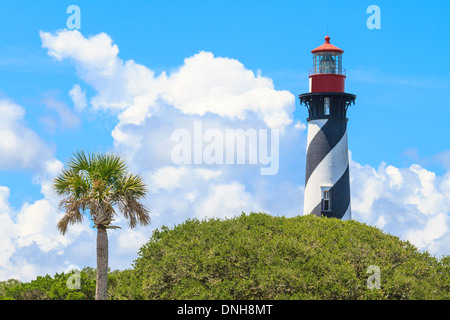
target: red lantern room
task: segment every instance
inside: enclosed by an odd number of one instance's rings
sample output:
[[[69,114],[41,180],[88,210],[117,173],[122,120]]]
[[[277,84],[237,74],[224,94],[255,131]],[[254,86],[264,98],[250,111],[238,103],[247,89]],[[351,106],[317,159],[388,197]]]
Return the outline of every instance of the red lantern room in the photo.
[[[342,68],[342,56],[343,50],[335,46],[330,43],[330,38],[327,34],[325,38],[325,43],[311,51],[313,54],[313,67],[309,73],[309,93],[324,92],[345,92],[345,69]]]

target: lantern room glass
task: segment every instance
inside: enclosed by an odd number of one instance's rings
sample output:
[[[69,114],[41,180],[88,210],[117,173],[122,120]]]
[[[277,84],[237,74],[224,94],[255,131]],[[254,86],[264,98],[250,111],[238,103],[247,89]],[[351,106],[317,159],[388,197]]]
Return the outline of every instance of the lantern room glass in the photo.
[[[345,71],[342,67],[342,53],[334,52],[318,52],[313,54],[313,65],[312,74],[336,74],[345,75]]]

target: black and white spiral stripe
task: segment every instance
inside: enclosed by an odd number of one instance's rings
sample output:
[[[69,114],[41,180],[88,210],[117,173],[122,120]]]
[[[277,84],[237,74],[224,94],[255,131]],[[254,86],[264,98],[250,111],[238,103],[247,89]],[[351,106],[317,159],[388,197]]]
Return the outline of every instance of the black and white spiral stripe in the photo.
[[[324,215],[341,219],[351,219],[350,196],[349,165],[347,135],[347,119],[316,119],[308,121],[307,156],[305,186],[304,209],[304,214]],[[331,212],[322,212],[322,187],[329,187],[331,198]]]

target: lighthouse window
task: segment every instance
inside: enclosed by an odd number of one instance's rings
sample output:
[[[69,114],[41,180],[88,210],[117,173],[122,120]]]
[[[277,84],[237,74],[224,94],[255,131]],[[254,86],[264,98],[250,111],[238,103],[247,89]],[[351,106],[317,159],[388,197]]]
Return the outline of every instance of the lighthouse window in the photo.
[[[342,54],[333,52],[317,52],[313,54],[313,67],[310,71],[310,74],[336,74],[345,75],[345,69],[342,68]]]
[[[331,210],[331,196],[329,188],[325,188],[327,189],[322,189],[322,211],[325,212],[330,212]]]
[[[336,63],[335,59],[331,53],[327,52],[321,58],[319,66],[321,73],[332,73],[332,74],[336,73]]]
[[[330,115],[330,99],[329,97],[325,97],[324,100],[324,115]]]

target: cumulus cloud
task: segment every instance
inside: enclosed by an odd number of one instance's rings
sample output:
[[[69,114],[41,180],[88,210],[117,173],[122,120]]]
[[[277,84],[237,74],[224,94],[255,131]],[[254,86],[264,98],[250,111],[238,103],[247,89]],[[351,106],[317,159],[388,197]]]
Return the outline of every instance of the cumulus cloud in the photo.
[[[17,225],[18,246],[29,246],[34,242],[42,251],[46,252],[66,243],[67,238],[60,236],[57,232],[55,227],[58,217],[57,211],[48,200],[42,199],[31,204],[25,203],[21,209],[17,216]]]
[[[159,189],[164,189],[172,192],[175,188],[179,188],[188,185],[190,189],[195,185],[198,180],[201,183],[207,182],[212,179],[216,178],[222,174],[223,170],[214,170],[203,168],[190,168],[186,166],[166,166],[158,169],[150,175],[149,183],[150,187],[153,192],[157,193]]]
[[[280,91],[274,90],[272,79],[256,74],[245,68],[243,64],[236,60],[228,58],[216,57],[210,52],[201,52],[184,60],[184,65],[170,75],[168,79],[169,93],[168,99],[178,108],[187,114],[203,115],[208,112],[231,118],[245,119],[251,111],[265,122],[269,128],[283,128],[292,122],[291,114],[293,110],[294,96],[289,92],[284,90]]]
[[[64,165],[58,160],[54,158],[45,162],[41,171],[36,173],[33,182],[41,185],[42,198],[37,200],[23,203],[18,209],[12,207],[9,201],[11,190],[5,186],[0,186],[0,243],[0,280],[14,278],[24,281],[28,281],[37,276],[48,273],[60,272],[67,264],[77,262],[86,261],[85,249],[89,247],[85,244],[86,240],[95,243],[95,234],[89,227],[89,221],[71,227],[66,235],[62,236],[57,229],[56,225],[63,215],[58,209],[59,200],[52,191],[52,180]],[[64,251],[65,258],[61,258]],[[93,248],[91,255],[95,252]]]
[[[9,202],[11,190],[6,186],[0,186],[0,243],[0,279],[15,277],[26,279],[35,276],[43,270],[39,263],[32,262],[37,256],[52,252],[56,255],[73,240],[73,234],[64,238],[59,235],[56,229],[56,222],[60,216],[58,209],[58,203],[51,189],[51,181],[62,167],[62,163],[54,157],[52,149],[32,129],[27,126],[24,108],[7,99],[2,99],[0,103],[0,170],[18,170],[29,169],[33,177],[32,182],[41,186],[41,191],[43,198],[23,203],[17,209],[12,207]],[[64,111],[56,104],[57,111]]]
[[[196,216],[200,218],[210,217],[223,218],[229,218],[233,216],[238,215],[242,212],[259,212],[262,208],[258,203],[254,201],[252,196],[246,189],[244,185],[238,182],[232,182],[225,184],[214,184],[210,185],[208,192],[205,198],[201,200],[195,208]]]
[[[77,30],[72,31],[62,30],[55,35],[45,32],[40,32],[43,47],[48,49],[48,55],[55,57],[58,61],[64,58],[71,57],[78,64],[80,61],[85,66],[82,71],[92,70],[90,75],[95,76],[100,75],[105,76],[112,75],[117,67],[120,63],[117,57],[119,51],[117,45],[112,45],[112,40],[106,33],[101,33],[87,39]]]
[[[99,94],[90,101],[94,109],[110,109],[114,111],[126,108],[132,100],[132,96],[129,94],[128,89],[127,76],[127,71],[123,62],[117,55],[119,51],[117,45],[112,44],[112,40],[106,33],[101,33],[91,37],[86,38],[77,30],[70,31],[66,30],[62,30],[54,34],[40,31],[40,35],[42,42],[42,46],[48,50],[48,54],[58,60],[69,59],[75,64],[79,77],[94,88]],[[130,60],[129,64],[134,65]]]
[[[449,238],[448,233],[449,229],[448,225],[450,220],[447,213],[439,213],[427,219],[423,228],[411,229],[406,231],[405,235],[406,239],[410,240],[414,244],[420,249],[427,249],[432,252],[436,252],[440,249],[437,241],[443,237],[447,234],[447,238]]]
[[[214,56],[211,52],[200,52],[186,59],[183,65],[168,75],[164,72],[156,77],[152,70],[131,60],[124,62],[118,56],[119,50],[110,37],[103,33],[86,38],[77,30],[62,30],[54,34],[40,31],[43,47],[48,50],[48,54],[60,60],[65,58],[74,60],[80,77],[97,90],[97,95],[91,99],[91,104],[95,107],[122,111],[119,117],[122,123],[142,124],[146,116],[151,116],[153,109],[158,107],[162,100],[187,114],[202,115],[209,113],[233,119],[244,119],[250,116],[258,116],[269,128],[283,128],[291,123],[295,97],[287,90],[275,90],[272,80],[245,68],[243,64],[233,59]]]
[[[14,245],[12,241],[14,237],[15,231],[15,227],[14,223],[11,218],[11,212],[8,201],[10,194],[10,189],[4,186],[0,186],[0,243],[3,243],[0,247],[0,266],[4,266],[8,261],[11,256],[14,252]]]
[[[42,198],[23,203],[16,208],[12,207],[9,202],[11,190],[6,186],[0,186],[0,243],[0,278],[4,280],[13,277],[23,280],[28,280],[40,274],[44,274],[50,270],[55,273],[55,260],[65,249],[69,252],[74,249],[68,247],[79,234],[87,230],[87,225],[75,227],[63,238],[56,229],[56,222],[61,218],[61,214],[58,210],[58,200],[52,190],[52,180],[64,165],[54,157],[54,152],[42,138],[28,126],[25,120],[25,109],[11,101],[3,98],[0,102],[0,165],[0,170],[18,170],[29,169],[33,177],[31,182],[41,186]],[[47,96],[45,102],[50,107],[57,113],[65,125],[71,125],[73,120],[67,106],[62,105],[51,96]]]
[[[25,109],[11,101],[4,99],[0,101],[0,169],[29,169],[40,170],[44,165],[45,161],[52,158],[53,151],[33,130],[26,126],[24,119],[25,115]]]
[[[450,196],[448,189],[450,182],[450,171],[443,176],[438,176],[433,172],[415,164],[405,168],[399,168],[383,163],[376,169],[368,165],[361,165],[351,160],[350,174],[351,172],[352,211],[354,219],[376,226],[403,239],[408,240],[419,248],[438,255],[448,254],[448,245],[445,244],[445,240],[450,238],[449,226]]]
[[[141,231],[143,230],[135,229],[124,228],[121,232],[115,233],[112,238],[113,241],[116,240],[116,250],[113,250],[119,254],[130,255],[135,255],[138,251],[142,245],[143,245],[148,241],[148,237]]]

